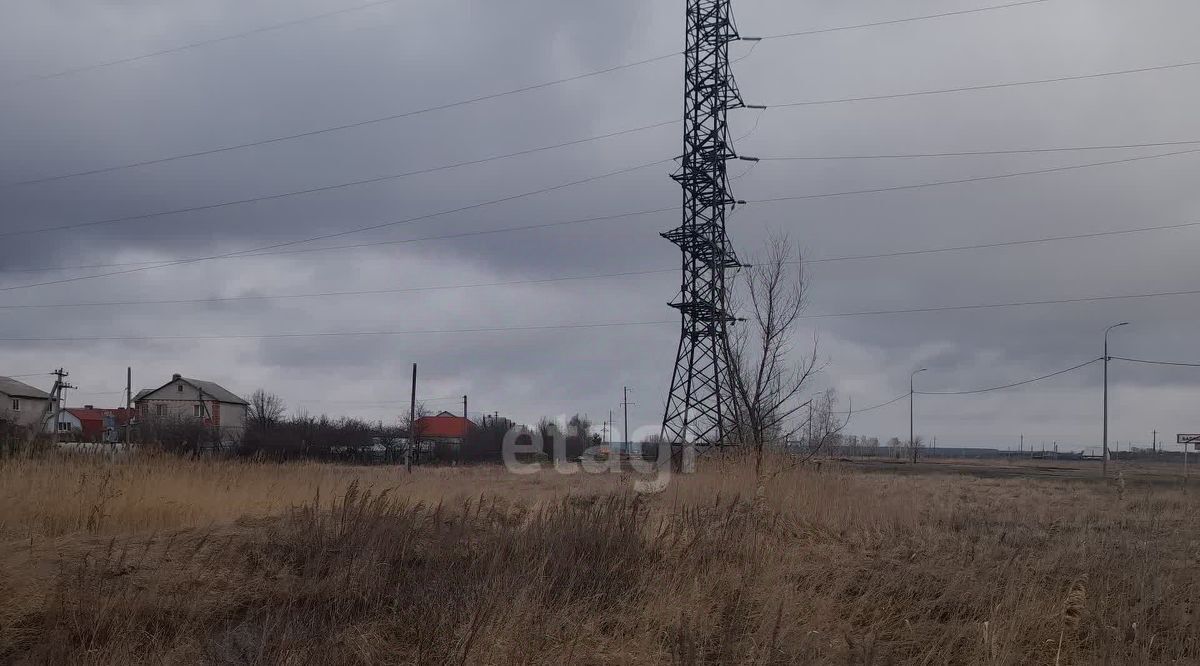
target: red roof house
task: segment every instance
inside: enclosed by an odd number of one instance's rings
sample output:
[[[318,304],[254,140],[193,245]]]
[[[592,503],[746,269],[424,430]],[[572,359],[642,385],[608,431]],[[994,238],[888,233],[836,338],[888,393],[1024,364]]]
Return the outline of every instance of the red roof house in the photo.
[[[449,412],[444,411],[436,415],[417,418],[417,427],[418,435],[421,439],[434,440],[464,440],[471,429],[475,427],[474,423],[464,417],[455,415]]]
[[[85,441],[96,442],[104,441],[106,428],[124,428],[135,415],[135,410],[126,408],[98,409],[91,405],[80,408],[68,408],[64,410],[79,421],[83,436]]]

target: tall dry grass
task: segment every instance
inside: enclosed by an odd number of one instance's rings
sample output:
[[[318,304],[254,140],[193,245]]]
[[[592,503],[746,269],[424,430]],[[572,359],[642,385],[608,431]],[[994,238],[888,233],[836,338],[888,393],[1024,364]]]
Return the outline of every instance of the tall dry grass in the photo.
[[[1193,663],[1199,660],[1197,530],[1191,499],[1176,487],[1132,485],[1122,491],[1098,483],[859,473],[850,468],[795,469],[773,478],[760,492],[748,464],[715,461],[656,496],[632,495],[623,477],[510,476],[496,469],[421,470],[410,478],[392,470],[149,459],[110,463],[77,460],[11,463],[0,468],[5,503],[0,509],[8,540],[0,548],[0,660],[21,663],[855,663],[1085,664]],[[96,523],[79,500],[55,499],[52,479],[76,480],[84,472],[108,474],[111,500]],[[167,499],[220,506],[150,511],[140,503]],[[10,481],[42,494],[10,493]]]

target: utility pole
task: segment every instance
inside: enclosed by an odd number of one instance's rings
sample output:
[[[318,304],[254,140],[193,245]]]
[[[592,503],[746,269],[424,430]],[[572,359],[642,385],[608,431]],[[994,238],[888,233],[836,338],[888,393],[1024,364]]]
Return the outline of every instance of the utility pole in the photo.
[[[48,419],[53,419],[51,430],[51,439],[52,445],[56,446],[58,441],[58,431],[64,393],[68,389],[78,388],[64,381],[69,375],[62,367],[50,373],[56,377],[46,409],[40,422],[40,428],[36,429],[30,433],[30,444],[36,438],[38,431],[45,432]]]
[[[413,363],[410,399],[409,441],[405,451],[405,463],[406,471],[411,474],[414,451],[414,448],[417,444],[416,401],[417,379],[417,364]]]
[[[127,367],[126,396],[126,411],[125,416],[126,426],[125,428],[126,432],[125,443],[127,447],[131,444],[131,430],[133,402],[132,387],[132,371],[131,367]]]
[[[915,375],[928,370],[926,367],[915,371],[910,374],[910,437],[909,444],[912,450],[912,461],[915,465],[918,460],[917,444],[915,438],[914,415],[915,389],[914,387]]]
[[[613,418],[612,412],[611,408],[608,412],[608,419],[606,423],[605,436],[606,434],[606,443],[609,447],[611,452],[612,434]]]
[[[1109,332],[1115,328],[1128,325],[1130,322],[1122,322],[1108,327],[1105,331],[1104,339],[1103,372],[1103,438],[1102,461],[1102,475],[1107,479],[1107,470],[1109,453],[1108,452],[1108,368],[1110,359],[1108,349],[1108,340]]]
[[[628,452],[631,446],[629,434],[628,417],[628,407],[633,404],[628,401],[629,388],[627,386],[623,388],[623,399],[621,404],[623,408],[624,417],[623,418],[624,422],[622,438],[624,449]]]
[[[1157,454],[1157,432],[1158,431],[1154,430],[1152,436],[1152,453]]]
[[[682,250],[680,293],[670,305],[680,313],[681,328],[673,374],[663,419],[662,437],[682,461],[686,446],[727,446],[732,409],[728,372],[728,327],[735,319],[728,307],[727,271],[741,267],[726,233],[726,211],[738,203],[729,190],[728,161],[738,158],[729,135],[727,111],[745,107],[730,66],[729,43],[740,39],[733,20],[730,0],[687,0],[685,63],[684,146],[681,169],[672,176],[683,188],[682,225],[661,235]]]

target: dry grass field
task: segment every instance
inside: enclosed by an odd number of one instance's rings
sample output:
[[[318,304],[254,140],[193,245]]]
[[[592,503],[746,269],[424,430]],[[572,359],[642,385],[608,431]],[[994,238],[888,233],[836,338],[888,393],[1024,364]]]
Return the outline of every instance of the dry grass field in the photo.
[[[1193,496],[1176,482],[1143,470],[1136,481],[1101,483],[1082,475],[1029,476],[944,473],[933,462],[901,474],[841,462],[785,471],[760,487],[747,463],[713,461],[653,497],[631,494],[630,478],[614,475],[509,475],[499,468],[399,469],[143,457],[115,462],[72,458],[0,461],[0,662],[39,664],[275,664],[532,663],[1141,664],[1200,662],[1200,521]]]

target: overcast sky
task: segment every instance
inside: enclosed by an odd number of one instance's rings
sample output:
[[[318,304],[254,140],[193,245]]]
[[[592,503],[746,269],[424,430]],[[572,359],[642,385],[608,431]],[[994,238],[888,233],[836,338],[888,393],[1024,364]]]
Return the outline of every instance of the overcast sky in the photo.
[[[672,158],[682,150],[680,125],[669,125],[523,156],[343,189],[200,211],[36,233],[10,234],[283,193],[480,159],[661,123],[682,114],[682,61],[674,58],[479,103],[251,148],[36,184],[13,183],[192,153],[388,116],[548,81],[682,50],[684,3],[678,0],[394,2],[176,52],[48,78],[44,75],[150,53],[354,6],[333,0],[175,2],[48,0],[3,4],[0,16],[0,235],[0,306],[296,294],[486,284],[673,268],[678,250],[657,234],[679,223],[675,211],[492,234],[392,243],[678,206],[670,162],[510,201],[289,248],[363,245],[353,249],[213,260],[34,288],[10,288],[131,268],[37,269],[176,260],[235,252],[457,209]],[[462,409],[455,396],[470,394],[471,411],[497,411],[521,420],[581,411],[600,422],[631,386],[631,426],[652,426],[660,420],[678,333],[676,323],[594,328],[278,339],[0,342],[0,375],[36,374],[63,365],[77,385],[70,404],[118,405],[127,364],[138,388],[162,385],[175,372],[217,382],[242,395],[262,387],[281,394],[290,408],[394,422],[407,400],[410,363],[420,364],[421,395],[433,409]],[[734,163],[739,208],[728,225],[738,253],[752,258],[769,232],[786,232],[811,259],[1022,240],[1200,221],[1197,153],[1052,173],[862,195],[755,204],[759,200],[953,180],[1178,152],[1190,146],[927,158]],[[763,42],[735,68],[747,103],[772,105],[1060,77],[1199,60],[1194,34],[1200,8],[1185,0],[1053,0],[1009,9]],[[740,153],[762,157],[805,157],[1050,148],[1196,140],[1197,66],[1044,85],[732,113]],[[968,389],[1019,381],[1100,357],[1104,327],[1129,319],[1112,337],[1115,356],[1200,362],[1200,295],[1057,305],[807,320],[829,365],[813,389],[833,386],[858,409],[904,394],[913,368],[924,390]],[[351,296],[259,301],[0,310],[0,338],[146,337],[456,329],[669,321],[678,275],[664,272],[629,276]],[[1080,240],[906,257],[812,264],[810,315],[1200,289],[1199,227]],[[917,399],[917,431],[945,446],[1014,446],[1019,437],[1076,449],[1100,443],[1101,374],[1096,366],[1006,393]],[[1200,369],[1113,363],[1113,439],[1146,443],[1152,433],[1200,432]],[[999,2],[742,0],[734,8],[743,35],[777,34],[969,9]],[[906,402],[855,417],[850,431],[884,438],[908,432]],[[25,380],[48,389],[49,377]]]

